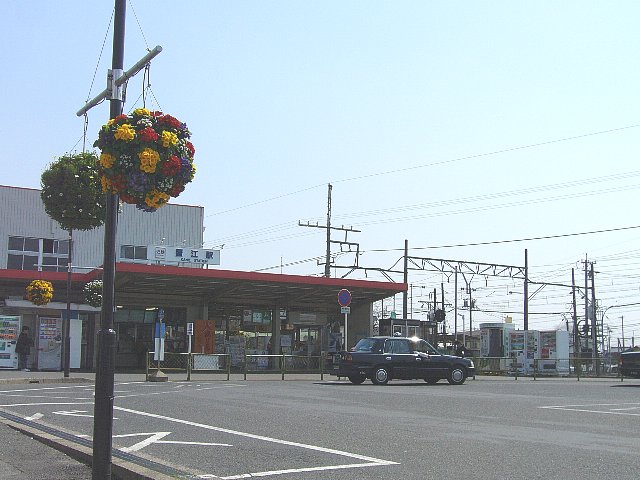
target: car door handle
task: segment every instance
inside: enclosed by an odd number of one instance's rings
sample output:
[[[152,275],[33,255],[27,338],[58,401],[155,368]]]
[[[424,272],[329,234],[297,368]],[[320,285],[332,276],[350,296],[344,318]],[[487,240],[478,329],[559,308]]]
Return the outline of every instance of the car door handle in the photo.
[[[387,360],[391,360],[392,357],[390,356],[388,356],[384,358]]]

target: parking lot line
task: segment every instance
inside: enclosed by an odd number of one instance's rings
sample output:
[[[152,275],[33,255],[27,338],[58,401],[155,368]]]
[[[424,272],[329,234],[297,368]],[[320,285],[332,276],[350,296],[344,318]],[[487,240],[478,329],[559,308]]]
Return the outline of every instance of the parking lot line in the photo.
[[[228,429],[158,414],[140,411],[122,407],[114,406],[114,410],[166,421],[243,437],[292,447],[301,448],[318,452],[336,455],[360,461],[357,463],[338,465],[330,465],[315,467],[305,467],[283,470],[274,470],[241,474],[226,477],[212,476],[205,475],[198,478],[221,478],[228,480],[256,477],[263,477],[288,473],[293,473],[317,471],[395,465],[399,462],[390,461],[334,449],[280,439]]]

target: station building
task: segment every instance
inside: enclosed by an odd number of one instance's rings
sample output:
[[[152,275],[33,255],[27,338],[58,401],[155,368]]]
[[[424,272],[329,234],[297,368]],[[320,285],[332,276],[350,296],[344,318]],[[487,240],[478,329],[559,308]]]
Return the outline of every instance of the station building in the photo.
[[[345,324],[336,296],[341,289],[349,290],[352,300],[348,317],[348,344],[374,332],[373,303],[406,291],[408,285],[400,283],[225,270],[220,268],[220,251],[203,248],[204,207],[170,204],[153,213],[146,213],[124,203],[119,211],[116,241],[115,311],[114,326],[117,336],[116,368],[143,367],[145,352],[153,350],[155,321],[161,316],[166,325],[165,350],[187,352],[186,323],[194,323],[195,329],[191,347],[193,352],[230,353],[236,365],[244,353],[271,353],[318,354],[340,348]],[[29,327],[35,342],[29,365],[35,369],[61,370],[62,325],[67,309],[68,252],[72,250],[70,301],[71,369],[95,369],[96,345],[95,336],[100,324],[100,309],[85,303],[83,285],[102,276],[104,228],[73,232],[73,238],[46,214],[39,190],[0,185],[0,209],[3,219],[0,223],[0,368],[13,368],[8,352],[13,334],[18,332],[8,319],[14,319]],[[54,286],[54,299],[46,305],[38,306],[25,299],[25,287],[34,279],[49,280]]]

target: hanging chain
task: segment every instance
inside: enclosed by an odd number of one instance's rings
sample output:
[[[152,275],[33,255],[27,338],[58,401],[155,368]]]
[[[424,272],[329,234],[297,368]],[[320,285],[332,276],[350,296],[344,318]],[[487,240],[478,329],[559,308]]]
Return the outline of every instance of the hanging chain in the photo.
[[[88,116],[87,112],[85,112],[84,117],[83,140],[83,142],[82,153],[84,154],[86,150],[86,142],[88,127],[89,122],[88,120]]]

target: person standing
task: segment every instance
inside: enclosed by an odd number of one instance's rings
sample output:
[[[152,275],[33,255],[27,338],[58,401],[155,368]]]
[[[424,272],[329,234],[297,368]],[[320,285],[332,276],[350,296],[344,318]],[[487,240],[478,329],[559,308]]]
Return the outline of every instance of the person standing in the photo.
[[[465,358],[464,357],[468,356],[468,351],[465,345],[461,342],[457,340],[455,343],[455,355],[461,357]]]
[[[17,340],[15,352],[18,354],[18,369],[24,371],[31,371],[28,367],[28,363],[31,347],[35,346],[33,340],[29,335],[29,326],[23,326],[20,334]]]

